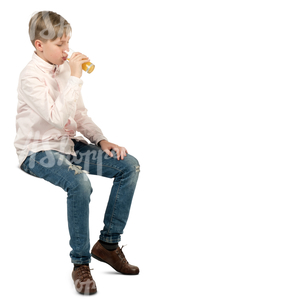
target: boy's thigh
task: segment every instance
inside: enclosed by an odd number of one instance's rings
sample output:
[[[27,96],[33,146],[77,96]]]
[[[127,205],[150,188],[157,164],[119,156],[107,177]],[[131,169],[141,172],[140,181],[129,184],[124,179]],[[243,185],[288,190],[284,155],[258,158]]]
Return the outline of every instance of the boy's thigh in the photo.
[[[111,178],[115,177],[118,173],[132,170],[135,171],[139,171],[139,163],[136,158],[129,154],[126,155],[123,160],[117,159],[117,155],[115,151],[111,149],[112,157],[107,154],[99,147],[95,145],[89,144],[84,144],[76,151],[77,157],[73,157],[71,160],[72,163],[79,166],[90,174],[94,175],[98,175]]]
[[[89,180],[85,172],[81,168],[80,166],[73,165],[69,160],[67,155],[54,150],[49,150],[45,151],[41,151],[33,154],[27,157],[21,166],[21,169],[27,173],[36,177],[41,178],[52,183],[53,184],[62,187],[66,192],[68,188],[76,187],[77,185]]]

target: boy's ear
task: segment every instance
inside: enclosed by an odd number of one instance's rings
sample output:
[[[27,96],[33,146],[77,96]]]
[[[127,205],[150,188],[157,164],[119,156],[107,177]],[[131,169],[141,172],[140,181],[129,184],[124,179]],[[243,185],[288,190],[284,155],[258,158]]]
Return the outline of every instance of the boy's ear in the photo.
[[[43,50],[43,42],[39,40],[36,40],[34,43],[36,49],[42,52]]]

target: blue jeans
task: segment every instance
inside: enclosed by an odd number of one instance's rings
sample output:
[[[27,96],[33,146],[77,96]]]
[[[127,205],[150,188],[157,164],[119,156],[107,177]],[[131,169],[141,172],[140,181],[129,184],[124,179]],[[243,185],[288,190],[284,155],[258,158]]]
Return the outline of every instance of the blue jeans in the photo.
[[[104,216],[104,228],[100,232],[99,239],[109,243],[116,243],[120,241],[123,230],[127,222],[134,193],[140,170],[139,163],[134,157],[128,154],[123,160],[117,160],[116,154],[113,150],[114,157],[109,156],[99,147],[92,144],[87,144],[73,140],[75,146],[74,150],[78,157],[52,150],[41,151],[28,156],[22,164],[21,169],[29,174],[43,179],[51,183],[64,189],[67,193],[67,203],[68,225],[70,236],[70,245],[72,249],[70,255],[72,263],[77,264],[88,264],[91,260],[89,234],[89,208],[90,196],[93,190],[89,179],[87,173],[94,175],[99,175],[110,178],[114,178],[113,184]]]

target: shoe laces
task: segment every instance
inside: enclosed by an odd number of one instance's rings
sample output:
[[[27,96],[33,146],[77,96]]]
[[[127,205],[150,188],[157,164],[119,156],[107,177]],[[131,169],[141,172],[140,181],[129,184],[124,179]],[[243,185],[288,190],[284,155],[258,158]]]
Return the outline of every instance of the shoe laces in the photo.
[[[90,270],[94,270],[92,269],[90,269],[89,266],[85,265],[81,265],[83,266],[78,267],[78,276],[80,280],[81,281],[83,282],[87,280],[93,280],[92,276],[91,275]]]
[[[118,249],[120,249],[119,253],[120,255],[119,256],[123,261],[124,263],[128,264],[128,262],[122,250],[124,246],[125,247],[127,245],[124,245],[120,248]]]

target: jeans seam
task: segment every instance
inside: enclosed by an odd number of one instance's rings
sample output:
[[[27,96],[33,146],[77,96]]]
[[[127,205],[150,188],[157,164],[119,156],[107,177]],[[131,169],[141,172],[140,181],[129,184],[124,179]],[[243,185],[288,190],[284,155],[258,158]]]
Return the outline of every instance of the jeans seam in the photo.
[[[73,217],[73,221],[75,225],[75,241],[74,241],[76,245],[75,247],[77,248],[77,244],[79,244],[78,241],[80,239],[79,235],[79,231],[78,220],[77,216],[75,212],[76,212],[76,201],[72,200],[72,205],[73,211],[72,213]],[[74,197],[72,193],[72,198]]]
[[[103,166],[101,167],[106,167],[114,169],[120,172],[124,172],[122,170],[114,166],[111,166],[99,163],[100,164],[96,163],[89,162],[89,164],[94,165],[98,165],[96,166],[101,165]],[[85,160],[82,160],[83,165],[85,162]],[[77,164],[75,163],[74,163],[75,165]],[[78,165],[80,165],[79,163]]]
[[[115,196],[114,204],[112,212],[111,220],[110,221],[110,225],[108,229],[108,233],[110,233],[114,218],[115,212],[115,208],[118,201],[118,194],[121,187],[124,174],[124,172],[123,171],[119,171],[122,172],[122,177],[120,181],[118,189],[116,193],[116,198]]]

